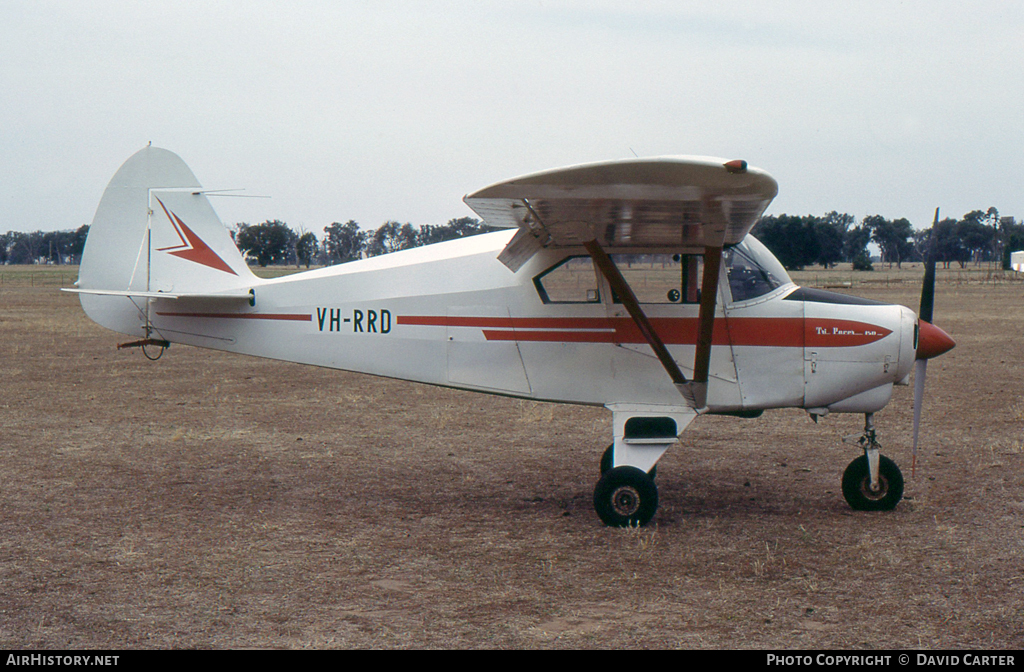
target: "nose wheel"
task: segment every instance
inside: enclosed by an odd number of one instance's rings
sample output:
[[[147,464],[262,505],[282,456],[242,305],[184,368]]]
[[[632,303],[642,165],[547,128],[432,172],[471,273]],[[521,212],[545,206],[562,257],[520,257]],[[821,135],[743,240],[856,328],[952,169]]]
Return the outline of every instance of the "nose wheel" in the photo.
[[[879,455],[877,486],[872,487],[867,455],[859,457],[852,461],[843,474],[842,487],[844,497],[853,510],[870,511],[892,510],[903,497],[904,481],[899,467],[889,458]]]
[[[893,510],[902,498],[904,487],[904,479],[898,466],[889,458],[879,453],[880,447],[876,439],[872,414],[867,414],[864,434],[858,440],[865,454],[853,460],[844,471],[842,482],[842,490],[845,499],[854,510],[867,511]]]

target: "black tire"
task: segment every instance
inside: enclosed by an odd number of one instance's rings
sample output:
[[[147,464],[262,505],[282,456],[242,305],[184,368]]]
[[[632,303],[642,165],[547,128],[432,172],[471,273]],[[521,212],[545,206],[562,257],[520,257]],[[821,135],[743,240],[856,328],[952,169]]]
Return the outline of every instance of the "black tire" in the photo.
[[[602,476],[612,469],[614,444],[610,444],[603,453],[600,462],[600,472]],[[657,465],[655,465],[647,473],[649,477],[653,479],[657,476]]]
[[[866,511],[893,510],[903,497],[904,481],[900,469],[890,458],[879,455],[879,488],[877,492],[870,490],[870,479],[867,456],[862,456],[852,461],[843,474],[842,487],[844,497],[853,510]]]
[[[623,466],[608,470],[597,483],[594,493],[594,504],[597,514],[606,525],[616,527],[633,527],[646,525],[652,518],[658,507],[658,494],[657,487],[652,478],[636,467]]]
[[[613,463],[613,456],[614,444],[610,444],[603,453],[600,462],[600,472],[603,477],[612,467]]]

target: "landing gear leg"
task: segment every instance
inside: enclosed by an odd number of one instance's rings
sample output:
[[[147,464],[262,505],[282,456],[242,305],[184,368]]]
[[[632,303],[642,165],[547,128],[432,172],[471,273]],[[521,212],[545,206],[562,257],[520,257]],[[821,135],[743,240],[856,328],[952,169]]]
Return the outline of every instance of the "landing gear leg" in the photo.
[[[901,471],[893,461],[879,452],[881,447],[877,441],[872,413],[866,414],[865,429],[858,441],[865,454],[852,461],[843,474],[842,487],[844,498],[853,509],[867,511],[892,510],[902,498],[904,483]]]
[[[612,423],[614,442],[604,451],[600,463],[601,478],[595,487],[594,496],[595,511],[607,526],[643,526],[651,520],[658,508],[658,491],[654,480],[658,461],[668,448],[677,442],[677,438],[696,416],[696,411],[687,407],[676,407],[615,404],[608,407],[613,413]]]
[[[609,445],[603,453],[600,462],[600,472],[602,476],[612,468],[614,463],[614,443]],[[658,468],[656,464],[649,469],[647,473],[652,479],[656,478]]]

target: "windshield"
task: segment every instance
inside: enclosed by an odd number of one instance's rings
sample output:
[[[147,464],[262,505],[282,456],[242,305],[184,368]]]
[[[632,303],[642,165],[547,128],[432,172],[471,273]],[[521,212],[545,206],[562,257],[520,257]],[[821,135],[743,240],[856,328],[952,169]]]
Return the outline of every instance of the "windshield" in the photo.
[[[792,281],[781,264],[762,243],[749,234],[742,242],[725,251],[724,258],[733,302],[741,302],[756,298],[768,293],[781,286],[792,283]]]

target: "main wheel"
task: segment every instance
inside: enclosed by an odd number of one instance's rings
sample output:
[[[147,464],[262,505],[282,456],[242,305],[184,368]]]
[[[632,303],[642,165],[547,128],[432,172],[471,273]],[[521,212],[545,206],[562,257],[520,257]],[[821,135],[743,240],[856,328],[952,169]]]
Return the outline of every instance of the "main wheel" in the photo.
[[[604,474],[595,487],[594,496],[595,511],[607,526],[623,527],[642,526],[647,524],[656,512],[658,504],[658,495],[657,488],[652,478],[636,467],[624,466],[610,469]]]
[[[600,472],[602,476],[608,472],[613,466],[613,458],[614,444],[610,444],[603,453],[600,462]],[[655,465],[647,473],[653,480],[657,475],[657,465]]]
[[[613,466],[613,458],[614,444],[610,444],[603,453],[600,462],[600,472],[602,476],[608,472]]]
[[[853,509],[864,511],[892,510],[902,498],[904,487],[904,481],[899,467],[890,459],[884,456],[879,455],[879,469],[878,490],[871,490],[867,456],[863,455],[852,461],[843,474],[842,487],[844,498]]]

